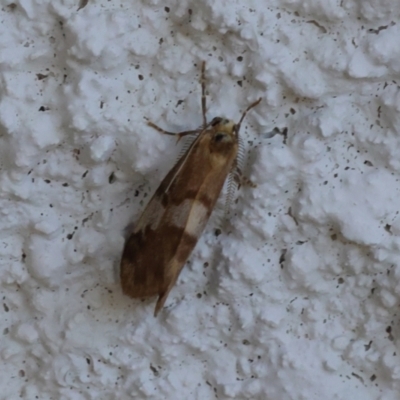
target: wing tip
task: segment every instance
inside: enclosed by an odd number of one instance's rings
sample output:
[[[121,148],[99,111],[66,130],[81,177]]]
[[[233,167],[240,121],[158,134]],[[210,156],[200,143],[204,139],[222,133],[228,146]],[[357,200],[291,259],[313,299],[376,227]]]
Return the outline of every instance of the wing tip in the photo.
[[[155,308],[154,313],[154,317],[156,317],[163,307],[170,292],[174,284],[170,284],[163,292],[162,291],[159,295]]]

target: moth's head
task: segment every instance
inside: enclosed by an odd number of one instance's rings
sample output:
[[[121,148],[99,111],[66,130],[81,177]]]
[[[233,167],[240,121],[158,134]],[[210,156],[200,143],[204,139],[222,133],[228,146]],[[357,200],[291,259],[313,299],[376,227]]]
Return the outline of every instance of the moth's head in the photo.
[[[219,117],[215,117],[211,122],[208,129],[205,132],[204,139],[209,141],[209,149],[211,154],[217,155],[231,159],[233,156],[236,157],[239,144],[239,132],[241,124],[248,111],[259,104],[261,100],[260,97],[257,101],[248,106],[246,110],[243,113],[238,123],[235,123],[234,121]]]
[[[237,143],[238,137],[237,126],[234,121],[219,117],[215,117],[210,123],[211,143],[216,146],[225,146],[230,144]]]
[[[233,121],[220,117],[216,117],[211,121],[210,126],[206,132],[210,157],[215,161],[212,162],[224,164],[228,163],[227,165],[236,157],[238,149],[238,139],[236,125]]]

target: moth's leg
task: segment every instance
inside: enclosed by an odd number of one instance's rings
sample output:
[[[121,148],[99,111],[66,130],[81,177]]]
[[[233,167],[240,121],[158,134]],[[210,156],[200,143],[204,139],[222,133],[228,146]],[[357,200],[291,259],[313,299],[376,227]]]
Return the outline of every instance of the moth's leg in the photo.
[[[148,126],[149,126],[161,133],[164,134],[175,136],[178,136],[178,140],[179,139],[184,136],[193,134],[197,134],[203,129],[189,130],[190,131],[177,132],[179,133],[167,131],[153,123],[146,118],[145,118],[147,121]]]
[[[149,126],[161,133],[169,135],[173,135],[174,136],[178,134],[174,132],[167,131],[153,123],[148,119],[145,117],[146,120],[148,125]]]
[[[205,71],[205,61],[202,62],[201,73],[201,84],[202,94],[201,101],[202,109],[203,125],[203,129],[206,129],[207,125],[206,112],[206,90]]]
[[[235,165],[233,170],[232,172],[234,181],[237,183],[238,187],[238,190],[241,186],[245,186],[255,188],[258,186],[254,183],[248,178],[244,176],[240,168],[236,165]]]

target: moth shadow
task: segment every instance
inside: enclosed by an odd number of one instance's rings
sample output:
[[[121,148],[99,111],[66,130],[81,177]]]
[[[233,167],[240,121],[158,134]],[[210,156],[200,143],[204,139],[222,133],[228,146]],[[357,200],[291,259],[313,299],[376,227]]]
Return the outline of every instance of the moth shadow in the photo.
[[[133,221],[129,223],[122,229],[122,236],[125,238],[125,244],[129,237],[132,233],[134,229],[135,223],[137,221]]]

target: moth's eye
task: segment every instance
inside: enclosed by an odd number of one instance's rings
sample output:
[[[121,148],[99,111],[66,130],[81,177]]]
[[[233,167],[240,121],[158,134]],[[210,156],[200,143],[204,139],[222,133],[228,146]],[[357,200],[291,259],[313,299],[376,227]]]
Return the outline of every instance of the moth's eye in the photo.
[[[211,123],[211,126],[215,126],[221,122],[222,118],[218,117],[217,117],[213,119]]]
[[[226,134],[222,133],[218,132],[220,133],[216,133],[214,137],[215,142],[219,142],[223,141],[226,136]]]

